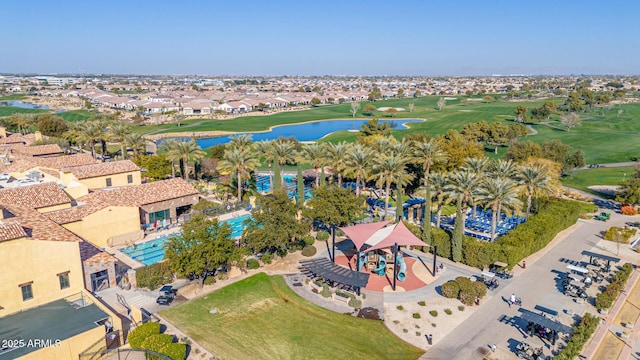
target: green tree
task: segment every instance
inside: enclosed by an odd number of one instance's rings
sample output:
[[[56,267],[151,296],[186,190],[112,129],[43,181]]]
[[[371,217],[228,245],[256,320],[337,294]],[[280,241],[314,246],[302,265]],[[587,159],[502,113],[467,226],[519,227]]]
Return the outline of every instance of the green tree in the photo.
[[[409,160],[405,157],[393,153],[386,156],[375,157],[373,164],[373,175],[378,176],[377,186],[381,186],[384,185],[386,194],[385,199],[385,218],[388,217],[388,209],[390,192],[392,183],[396,183],[398,188],[402,188],[402,184],[397,181],[400,178],[407,183],[414,177],[406,172],[406,165]]]
[[[437,140],[442,150],[448,155],[447,160],[448,160],[446,165],[447,169],[455,169],[462,165],[467,158],[472,157],[484,157],[484,149],[481,143],[475,140],[466,137],[456,130],[448,130],[444,135],[438,136]]]
[[[182,162],[184,169],[183,177],[186,181],[189,179],[189,162],[192,161],[196,162],[204,157],[206,153],[204,152],[196,142],[194,138],[189,141],[181,140],[176,143],[176,147],[175,151]]]
[[[315,186],[318,187],[319,185],[320,174],[319,173],[319,168],[326,164],[327,161],[326,156],[326,146],[321,143],[314,142],[310,144],[304,145],[302,149],[302,155],[305,159],[311,163],[314,169],[315,173]]]
[[[133,157],[132,160],[135,164],[144,169],[144,176],[148,178],[153,180],[157,180],[166,179],[171,173],[171,163],[165,156],[161,155],[152,155],[138,154]]]
[[[457,261],[461,261],[462,257],[462,239],[464,232],[467,205],[473,196],[474,196],[481,179],[477,174],[469,171],[461,170],[457,170],[449,175],[449,183],[445,190],[447,198],[456,203],[456,216],[451,248],[452,250],[452,260]]]
[[[61,137],[67,132],[69,128],[66,122],[60,117],[55,115],[49,114],[44,114],[37,117],[38,121],[36,127],[42,134],[48,136]]]
[[[111,140],[118,142],[120,144],[121,152],[120,154],[122,159],[127,159],[127,153],[124,144],[126,138],[131,132],[131,126],[127,124],[121,123],[116,123],[111,125],[110,125],[108,129]]]
[[[239,253],[231,236],[231,230],[228,224],[218,222],[216,218],[208,218],[202,214],[194,214],[190,219],[182,225],[182,232],[169,240],[165,246],[165,256],[173,271],[182,276],[199,276],[199,286],[202,287],[206,276],[220,266],[227,265],[238,261]]]
[[[374,101],[382,97],[380,89],[378,87],[374,87],[370,93],[369,92],[368,99],[370,101]]]
[[[273,192],[273,196],[267,197],[259,197],[257,200],[257,208],[253,213],[253,218],[247,226],[245,240],[248,248],[255,253],[260,252],[283,252],[287,250],[290,245],[300,240],[309,233],[310,228],[310,224],[305,221],[298,220],[298,207],[289,199],[285,190],[280,189]]]
[[[531,141],[516,141],[510,145],[506,154],[505,153],[505,158],[519,163],[525,161],[530,158],[537,158],[542,157],[542,148],[537,144]]]
[[[249,175],[260,163],[258,159],[256,159],[252,151],[247,148],[243,150],[234,146],[233,144],[229,144],[229,148],[224,153],[222,161],[219,164],[219,170],[222,172],[227,172],[235,175],[238,186],[237,187],[237,197],[238,201],[242,201],[242,196],[243,180],[249,177]]]
[[[345,172],[346,176],[350,176],[356,180],[356,196],[360,196],[361,186],[364,186],[369,176],[372,164],[373,153],[371,149],[362,145],[362,144],[357,143],[348,147],[346,155],[345,168]]]
[[[375,105],[370,104],[366,104],[363,109],[362,112],[364,115],[371,116],[377,109]]]
[[[364,199],[353,194],[352,190],[334,186],[321,186],[313,191],[314,197],[308,201],[307,206],[303,212],[305,218],[313,221],[316,220],[329,225],[344,226],[352,223],[362,216],[364,210],[362,206]]]
[[[369,120],[365,123],[361,125],[361,129],[357,135],[359,139],[364,138],[375,135],[386,136],[390,135],[392,130],[392,126],[386,121],[381,122],[377,119],[374,118]]]
[[[479,199],[492,208],[491,229],[491,241],[495,240],[495,231],[497,218],[500,216],[502,206],[513,210],[514,209],[521,205],[521,204],[517,197],[517,190],[516,183],[510,179],[505,177],[499,177],[495,178],[487,178],[479,189],[478,194]]]
[[[345,141],[338,143],[328,143],[326,149],[326,154],[328,162],[331,166],[335,175],[337,176],[337,181],[338,187],[342,185],[342,176],[345,169],[346,164],[347,160],[347,153],[349,146]]]
[[[319,105],[321,102],[321,100],[315,97],[314,96],[311,100],[311,103],[314,107]]]
[[[521,186],[522,190],[526,197],[526,218],[529,218],[533,196],[537,196],[546,195],[552,191],[552,187],[550,184],[550,178],[547,173],[546,170],[540,167],[528,166],[524,166],[520,168],[516,178],[518,182]]]
[[[136,155],[145,151],[146,145],[150,140],[145,137],[144,134],[132,132],[128,134],[123,138],[123,143],[126,148],[131,148],[135,156]]]
[[[390,109],[385,110],[385,114],[388,116],[393,117],[395,117],[398,111],[393,107],[388,108]]]
[[[515,115],[515,119],[514,120],[518,122],[526,122],[527,120],[527,107],[526,107],[522,105],[518,105],[516,108],[515,112],[514,110]]]
[[[446,160],[447,154],[441,150],[438,142],[433,139],[430,139],[425,141],[415,142],[412,160],[416,163],[422,165],[423,175],[423,184],[425,192],[425,212],[423,224],[423,240],[427,241],[431,241],[431,202],[432,198],[431,193],[431,187],[429,183],[430,175],[430,171],[433,166]]]

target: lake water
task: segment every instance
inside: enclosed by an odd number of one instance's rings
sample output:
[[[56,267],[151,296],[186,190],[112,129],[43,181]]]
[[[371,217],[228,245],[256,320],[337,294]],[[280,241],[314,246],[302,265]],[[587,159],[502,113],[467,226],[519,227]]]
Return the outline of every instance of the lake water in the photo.
[[[13,100],[9,101],[0,101],[0,106],[5,107],[16,107],[20,108],[37,109],[41,109],[46,110],[51,109],[47,106],[34,104],[32,103],[27,103],[20,101],[16,101]]]
[[[253,132],[241,133],[252,135],[253,142],[265,140],[274,140],[280,137],[294,137],[299,141],[314,141],[336,131],[347,130],[359,131],[362,125],[369,120],[327,120],[307,123],[279,126],[275,127],[268,131],[262,132]],[[230,136],[223,136],[219,137],[198,139],[197,142],[203,149],[230,142]],[[405,123],[419,122],[423,120],[416,119],[406,119],[402,120],[385,120],[397,129],[401,129]]]

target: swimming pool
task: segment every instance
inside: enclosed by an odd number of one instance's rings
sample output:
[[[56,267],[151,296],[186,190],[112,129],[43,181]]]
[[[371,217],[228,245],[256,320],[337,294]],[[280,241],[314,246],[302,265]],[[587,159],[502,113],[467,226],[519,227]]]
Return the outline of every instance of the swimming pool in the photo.
[[[138,261],[147,266],[157,263],[164,259],[164,246],[167,241],[177,234],[173,234],[169,235],[165,235],[155,239],[120,249],[121,252]],[[223,221],[221,222],[229,224],[231,228],[231,237],[236,238],[241,236],[246,226],[243,222],[252,216],[247,214],[241,216]]]

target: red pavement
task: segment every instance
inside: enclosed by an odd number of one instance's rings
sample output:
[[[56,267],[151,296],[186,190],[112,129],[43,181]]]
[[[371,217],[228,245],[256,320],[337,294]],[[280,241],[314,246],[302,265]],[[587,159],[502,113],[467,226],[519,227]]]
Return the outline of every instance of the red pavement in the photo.
[[[406,291],[409,291],[417,289],[427,285],[427,284],[420,280],[412,271],[413,265],[416,260],[412,258],[404,257],[404,261],[406,262],[407,272],[405,281],[396,281],[396,286],[402,288]],[[381,276],[366,270],[366,267],[363,267],[361,272],[369,273],[370,275],[366,290],[382,292],[386,286],[392,286],[393,281],[392,274],[387,276]],[[356,260],[355,256],[348,257],[343,255],[336,256],[335,264],[355,270],[356,266]]]

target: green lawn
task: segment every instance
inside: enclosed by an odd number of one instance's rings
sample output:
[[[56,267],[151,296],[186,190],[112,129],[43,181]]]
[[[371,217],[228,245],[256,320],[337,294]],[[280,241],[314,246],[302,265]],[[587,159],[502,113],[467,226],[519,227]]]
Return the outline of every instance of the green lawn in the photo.
[[[634,167],[618,167],[606,168],[598,168],[578,170],[566,177],[562,178],[563,185],[591,193],[601,195],[601,194],[587,188],[593,185],[619,185],[620,181],[633,175],[634,171]]]
[[[4,117],[9,116],[16,114],[36,114],[41,113],[50,112],[50,110],[38,109],[33,109],[14,107],[6,106],[0,106],[0,117]]]
[[[412,347],[390,333],[381,321],[368,320],[340,314],[316,306],[299,297],[286,285],[282,276],[270,276],[260,273],[200,298],[175,306],[160,313],[167,319],[222,359],[416,359],[423,354],[422,350]],[[218,314],[210,314],[209,310],[216,308]]]
[[[12,94],[10,95],[2,96],[0,97],[0,101],[4,101],[21,100],[26,99],[28,96],[24,94]]]
[[[71,110],[73,111],[68,111],[56,114],[61,117],[66,121],[71,122],[78,122],[86,120],[92,115],[92,113],[86,110]]]

